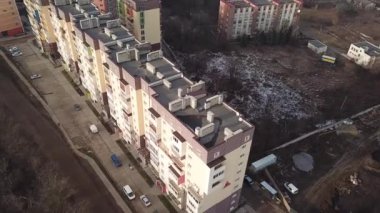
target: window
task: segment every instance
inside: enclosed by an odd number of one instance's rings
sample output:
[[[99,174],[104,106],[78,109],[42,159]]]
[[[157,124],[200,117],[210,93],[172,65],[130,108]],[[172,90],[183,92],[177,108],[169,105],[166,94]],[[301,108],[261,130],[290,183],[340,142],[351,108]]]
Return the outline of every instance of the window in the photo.
[[[237,174],[240,174],[241,172],[241,170],[239,170],[238,169]]]
[[[243,163],[244,162],[241,162],[237,165],[241,166]]]
[[[244,153],[240,155],[240,158],[242,158],[245,154]]]
[[[215,182],[213,185],[212,183],[212,188],[213,188],[219,184],[220,184],[220,181]]]
[[[246,146],[246,144],[245,144],[240,148],[244,149]]]
[[[223,174],[225,172],[223,171],[222,171],[218,173],[213,176],[214,179],[219,176]]]
[[[214,159],[220,156],[220,152],[218,151],[219,152],[215,152],[214,155]]]

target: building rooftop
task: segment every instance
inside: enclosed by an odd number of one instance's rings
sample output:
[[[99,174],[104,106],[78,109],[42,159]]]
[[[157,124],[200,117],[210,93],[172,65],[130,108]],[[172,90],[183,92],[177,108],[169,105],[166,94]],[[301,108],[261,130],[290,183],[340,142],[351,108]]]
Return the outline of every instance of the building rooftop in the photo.
[[[147,82],[156,93],[154,97],[159,103],[170,111],[175,116],[198,137],[198,141],[206,148],[210,148],[217,144],[221,143],[226,139],[251,127],[251,125],[243,120],[237,112],[223,102],[223,95],[207,96],[205,82],[202,81],[195,83],[184,77],[182,73],[169,61],[163,57],[160,51],[151,52],[151,45],[148,43],[141,43],[137,41],[125,27],[121,26],[117,20],[111,20],[103,17],[99,19],[99,28],[97,24],[87,25],[82,31],[87,34],[92,38],[101,42],[106,46],[106,52],[110,60],[124,68],[123,71],[136,78],[139,77]],[[70,14],[81,14],[72,6],[65,5],[58,7],[63,7],[68,10]],[[80,24],[76,22],[76,26],[81,29]]]
[[[368,55],[377,57],[380,56],[380,48],[371,43],[367,41],[362,41],[364,42],[358,42],[354,44],[356,46],[364,49],[366,54],[368,54]]]
[[[243,8],[250,7],[250,4],[245,1],[247,0],[238,0],[236,1],[231,1],[229,2],[235,6],[235,8]]]
[[[137,11],[148,10],[158,8],[160,7],[160,0],[125,0],[125,2],[129,5],[130,5]]]
[[[318,48],[326,47],[328,45],[326,45],[318,40],[310,40],[309,43]]]
[[[272,5],[273,1],[271,0],[247,0],[249,1],[253,4],[257,6],[270,5]]]
[[[97,6],[95,6],[91,4],[85,4],[81,5],[77,4],[67,4],[63,5],[55,5],[64,12],[69,14],[76,15],[87,13],[89,14],[93,13],[97,15],[100,14],[100,13],[96,7]]]

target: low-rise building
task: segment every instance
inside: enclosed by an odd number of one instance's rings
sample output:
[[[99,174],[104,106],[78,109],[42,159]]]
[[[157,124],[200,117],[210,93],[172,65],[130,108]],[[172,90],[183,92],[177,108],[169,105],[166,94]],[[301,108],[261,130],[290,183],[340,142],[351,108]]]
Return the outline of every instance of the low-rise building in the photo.
[[[318,40],[311,40],[307,43],[309,44],[306,46],[314,52],[318,54],[322,54],[326,52],[328,47],[328,46]]]
[[[358,42],[350,45],[347,55],[350,58],[357,64],[365,68],[370,69],[375,66],[377,67],[380,63],[380,48],[377,46],[367,41],[361,41],[363,42]]]
[[[0,0],[0,9],[1,7],[0,14],[0,37],[5,36],[14,36],[23,32],[24,31],[22,21],[20,17],[19,13],[15,0]]]

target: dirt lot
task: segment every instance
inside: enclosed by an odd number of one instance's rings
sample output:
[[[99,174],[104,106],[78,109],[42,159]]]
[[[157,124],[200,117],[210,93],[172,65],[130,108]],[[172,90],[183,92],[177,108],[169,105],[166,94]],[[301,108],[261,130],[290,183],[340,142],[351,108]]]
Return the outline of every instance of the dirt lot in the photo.
[[[302,212],[331,212],[335,209],[341,212],[378,212],[380,207],[377,201],[378,196],[380,196],[379,189],[380,163],[376,161],[372,158],[372,153],[380,148],[380,109],[354,122],[359,134],[355,135],[351,134],[345,134],[337,135],[335,131],[329,131],[315,136],[305,140],[297,144],[276,152],[280,159],[280,163],[272,169],[278,182],[291,181],[297,185],[300,189],[300,194],[293,197],[294,199],[291,205],[296,209]],[[314,168],[312,172],[306,173],[294,169],[292,159],[292,155],[301,151],[308,153],[314,157]],[[360,185],[356,186],[349,181],[349,176],[355,173],[359,174],[358,175]]]
[[[76,200],[83,200],[88,202],[88,212],[121,212],[112,199],[105,188],[97,178],[87,163],[77,158],[70,149],[59,132],[54,126],[47,114],[42,108],[36,100],[32,98],[24,86],[14,77],[3,59],[0,60],[0,81],[0,105],[8,108],[10,114],[18,124],[38,145],[49,160],[57,163],[61,175],[68,178],[69,182],[73,187],[76,192],[73,198]]]
[[[227,101],[244,114],[246,118],[256,125],[255,141],[253,151],[253,159],[257,159],[267,150],[296,137],[304,132],[315,128],[316,124],[328,120],[342,118],[354,114],[379,103],[378,92],[380,88],[380,76],[375,76],[365,71],[343,58],[334,66],[321,62],[318,56],[308,49],[304,44],[288,46],[252,46],[244,48],[238,47],[232,47],[229,52],[219,53],[205,52],[189,55],[185,55],[183,64],[187,73],[194,79],[202,79],[208,82],[210,92],[219,91],[224,92]]]
[[[367,40],[377,44],[380,42],[380,11],[361,11],[356,15],[339,15],[335,8],[307,9],[305,7],[302,12],[301,23],[301,31],[307,35],[320,40],[327,44],[332,46],[346,53],[351,43]],[[365,36],[361,35],[362,32]]]

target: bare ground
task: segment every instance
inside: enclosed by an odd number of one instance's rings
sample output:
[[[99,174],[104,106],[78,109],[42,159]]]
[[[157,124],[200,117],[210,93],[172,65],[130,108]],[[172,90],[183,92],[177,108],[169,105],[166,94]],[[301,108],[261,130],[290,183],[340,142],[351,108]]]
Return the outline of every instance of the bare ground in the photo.
[[[88,203],[88,212],[121,212],[106,189],[101,182],[93,172],[88,164],[84,161],[76,156],[70,149],[68,145],[47,114],[42,108],[36,99],[34,99],[21,82],[12,74],[10,69],[3,59],[0,60],[0,106],[5,107],[9,109],[8,113],[17,123],[31,138],[40,148],[48,160],[56,163],[61,176],[68,178],[70,184],[76,192],[74,199],[85,201]]]

